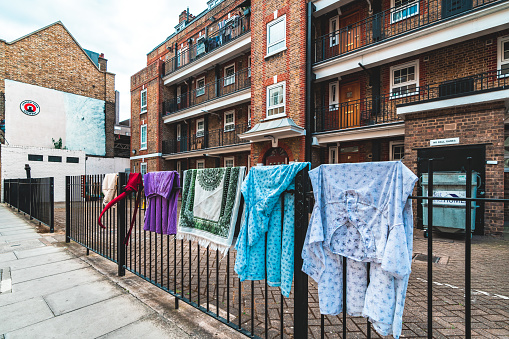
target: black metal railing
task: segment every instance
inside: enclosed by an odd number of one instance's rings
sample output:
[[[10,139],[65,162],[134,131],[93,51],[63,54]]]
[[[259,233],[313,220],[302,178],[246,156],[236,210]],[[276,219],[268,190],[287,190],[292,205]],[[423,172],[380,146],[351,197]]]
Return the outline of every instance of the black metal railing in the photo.
[[[391,8],[335,31],[318,37],[314,42],[314,62],[321,62],[394,37],[443,21],[460,14],[479,9],[489,4],[506,0],[416,0],[407,2],[401,6]]]
[[[501,70],[486,72],[467,77],[450,80],[418,87],[410,92],[389,93],[374,97],[368,97],[343,103],[315,108],[313,132],[324,132],[350,128],[374,125],[391,122],[402,121],[397,114],[397,107],[423,103],[429,101],[441,100],[493,91],[509,89],[509,74],[502,74]]]
[[[86,247],[117,263],[120,277],[128,270],[175,297],[175,308],[179,308],[179,301],[183,301],[242,333],[253,338],[293,337],[299,339],[342,334],[343,338],[355,331],[359,337],[359,328],[370,339],[372,330],[370,321],[349,316],[344,312],[337,316],[321,315],[317,304],[318,294],[316,284],[309,282],[306,274],[302,272],[302,260],[301,253],[307,230],[309,214],[313,203],[308,174],[306,169],[296,174],[295,189],[283,193],[295,195],[295,264],[293,289],[289,298],[282,297],[278,287],[268,287],[266,280],[240,282],[233,269],[236,253],[232,247],[227,255],[222,258],[219,252],[190,241],[178,240],[172,235],[163,235],[143,230],[146,201],[142,198],[129,242],[126,247],[123,243],[135,206],[136,195],[132,193],[115,208],[105,220],[106,230],[101,230],[97,224],[100,202],[85,199],[83,193],[83,181],[100,182],[94,177],[68,177],[66,197],[66,240],[76,240]],[[413,307],[410,312],[412,318],[419,321],[403,322],[403,330],[416,331],[426,338],[442,337],[440,333],[435,333],[437,308],[442,306],[432,303],[437,294],[433,273],[438,269],[433,262],[433,232],[429,232],[427,243],[427,290],[422,291],[422,287],[410,285],[407,300],[413,298]],[[471,338],[472,318],[483,316],[483,303],[471,303],[471,232],[465,232],[464,291],[455,286],[457,293],[447,297],[461,300],[455,310],[459,323],[464,323],[464,331],[461,327],[456,330],[466,338]],[[433,163],[441,159],[419,159],[427,162],[428,176],[428,196],[410,196],[412,200],[428,202],[428,229],[433,230],[433,202],[444,197],[433,197]],[[472,162],[470,158],[465,161],[466,185],[465,198],[447,198],[451,200],[473,202],[477,204],[508,203],[509,199],[471,198]],[[465,203],[465,230],[472,230],[471,207]],[[127,175],[120,172],[118,186],[123,187],[127,182]],[[343,298],[343,309],[347,309],[347,298]],[[347,274],[347,265],[343,264],[343,275]],[[343,284],[343,295],[347,294],[347,285]],[[473,308],[482,313],[472,313]]]
[[[163,102],[163,116],[171,115],[185,109],[193,107],[198,105],[204,103],[250,88],[251,84],[251,72],[250,67],[219,79],[202,87],[190,91],[170,100]]]
[[[205,131],[202,133],[194,134],[189,137],[182,137],[178,139],[163,140],[163,154],[172,154],[203,149],[226,146],[236,145],[249,142],[239,138],[239,134],[245,133],[249,128],[247,123],[241,124],[231,125],[224,128],[209,131]]]
[[[54,233],[54,177],[46,178],[14,179],[4,179],[4,202],[17,209],[18,211],[29,215],[31,219],[35,219],[50,227],[50,232]]]
[[[233,41],[249,32],[250,32],[250,17],[239,16],[235,16],[221,23],[222,27],[218,28],[207,36],[200,37],[190,45],[188,49],[182,51],[178,50],[176,51],[177,55],[165,62],[164,71],[164,75],[168,75],[204,57],[209,53]]]

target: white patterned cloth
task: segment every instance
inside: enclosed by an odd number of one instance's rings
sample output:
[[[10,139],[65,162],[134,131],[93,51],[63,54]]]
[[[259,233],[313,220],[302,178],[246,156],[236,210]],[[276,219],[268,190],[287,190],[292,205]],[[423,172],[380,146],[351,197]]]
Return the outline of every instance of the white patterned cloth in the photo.
[[[302,253],[304,262],[302,270],[315,280],[318,284],[320,309],[322,314],[336,315],[342,312],[343,294],[343,257],[347,258],[347,277],[346,281],[347,297],[347,311],[351,316],[366,316],[381,335],[393,335],[396,339],[401,335],[403,310],[409,275],[411,271],[413,224],[413,217],[410,196],[417,178],[413,173],[400,162],[372,162],[349,164],[323,165],[309,172],[315,198],[315,204],[308,229]],[[367,281],[367,262],[371,263],[369,287]]]
[[[105,176],[102,183],[102,190],[104,197],[103,201],[103,205],[107,205],[113,198],[115,198],[117,191],[117,184],[118,174],[116,173],[109,173],[105,175]]]

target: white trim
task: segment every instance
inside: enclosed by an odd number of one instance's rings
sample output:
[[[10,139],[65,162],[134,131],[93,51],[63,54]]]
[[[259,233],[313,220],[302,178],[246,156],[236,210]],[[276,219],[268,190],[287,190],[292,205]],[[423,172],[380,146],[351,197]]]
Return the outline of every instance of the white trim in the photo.
[[[140,96],[140,114],[148,112],[147,111],[147,106],[148,106],[147,102],[148,102],[147,90],[146,88],[142,90],[141,89]],[[145,105],[143,105],[143,95],[145,95]]]
[[[249,151],[252,148],[248,141],[241,141],[244,143],[235,145],[227,146],[220,146],[212,148],[187,151],[186,152],[171,154],[166,154],[162,157],[166,160],[170,160],[190,158],[203,157],[204,154],[213,155],[217,155],[229,153],[230,154],[232,153]]]
[[[235,167],[235,157],[233,156],[229,156],[231,157],[224,157],[224,167]],[[232,166],[227,166],[227,161],[228,161],[231,160],[232,162]]]
[[[268,23],[267,22],[266,31],[267,39],[266,44],[267,42],[267,46],[266,53],[267,51],[267,56],[276,54],[286,49],[286,15],[284,15],[272,21]],[[276,25],[280,23],[281,22],[283,22],[283,38],[269,45],[270,29],[271,27]],[[284,42],[284,46],[279,48],[279,49],[271,51],[269,51],[270,48],[277,45],[281,43],[282,42]]]
[[[197,97],[201,96],[205,94],[205,76],[202,77],[197,79],[196,82],[196,97]],[[201,87],[197,87],[199,86],[199,82],[202,81],[203,79],[203,86]],[[200,90],[200,94],[199,92]]]
[[[393,147],[396,146],[404,146],[404,140],[398,140],[396,141],[390,141],[389,144],[389,161],[394,161],[395,159],[394,158]],[[403,153],[403,158],[404,156],[404,151]],[[401,159],[397,159],[395,160],[400,160]]]
[[[196,163],[196,169],[200,169],[200,166],[198,165],[203,164],[203,168],[202,166],[203,170],[205,167],[205,160],[201,159],[202,160],[197,160]]]
[[[147,173],[147,164],[146,162],[142,162],[141,164],[140,162],[140,173],[143,175]],[[143,171],[143,167],[144,169],[146,171]]]
[[[335,164],[339,163],[339,157],[338,150],[338,146],[333,146],[329,147],[329,164]],[[334,154],[330,154],[333,153],[334,151]]]
[[[228,132],[236,130],[235,129],[235,110],[232,110],[224,112],[224,132]],[[229,123],[227,123],[227,115],[231,115],[229,114],[233,115],[233,121]],[[232,126],[233,128],[229,127]]]
[[[361,127],[346,129],[329,133],[317,134],[315,135],[320,145],[336,142],[372,139],[405,135],[405,129],[404,122],[382,124],[372,127]]]
[[[204,135],[205,129],[204,118],[201,118],[196,120],[196,137],[203,137]],[[199,129],[199,123],[202,122],[203,122],[203,129]]]
[[[158,157],[162,157],[163,154],[161,153],[151,153],[153,154],[141,155],[128,158],[131,160],[135,160],[147,158]]]
[[[501,69],[503,65],[508,65],[509,67],[509,58],[505,59],[504,60],[503,49],[503,44],[507,42],[508,44],[509,42],[509,36],[505,36],[503,37],[499,37],[497,43],[497,70],[501,71]],[[499,78],[508,77],[509,75],[509,70],[508,73],[503,75],[504,74],[499,73]]]
[[[148,129],[147,124],[142,124],[140,127],[140,150],[145,150],[147,149],[148,139]],[[145,142],[144,144],[142,140],[143,138],[143,129],[145,129]]]
[[[338,110],[339,108],[339,83],[340,82],[336,81],[334,82],[330,82],[329,85],[329,110]],[[333,94],[335,95],[336,99],[337,100],[332,100],[333,98]],[[334,88],[333,88],[335,85],[335,91]]]
[[[419,60],[417,59],[410,62],[390,67],[390,98],[393,99],[405,97],[414,95],[418,94],[419,82]],[[415,71],[414,76],[414,80],[407,81],[403,83],[394,84],[394,72],[400,70],[410,67],[414,67]],[[408,93],[396,95],[393,94],[393,88],[399,88],[404,86],[408,86],[410,85],[415,85],[415,92]]]
[[[391,0],[391,4],[390,15],[391,24],[393,24],[414,16],[419,14],[419,4],[420,0],[412,0],[405,4],[398,7],[396,7],[395,2],[395,0]],[[410,12],[415,5],[417,7],[415,11],[416,12],[410,13],[412,14],[403,14],[406,9],[407,13]],[[396,19],[394,19],[395,14],[396,15],[402,15]]]
[[[339,16],[334,16],[329,19],[329,47],[333,47],[339,45]],[[336,32],[338,32],[336,34],[332,34]]]
[[[231,85],[235,83],[235,62],[224,67],[224,71],[223,84],[224,87]],[[229,76],[227,76],[227,69],[231,68],[232,66],[233,68],[233,74]]]
[[[266,87],[266,119],[274,118],[278,118],[284,116],[286,116],[286,81],[283,81]],[[278,104],[271,106],[270,104],[269,95],[269,91],[272,89],[277,88],[282,86],[283,88],[283,102],[282,104]],[[283,107],[283,113],[278,113],[269,115],[269,109],[276,109],[281,107]]]

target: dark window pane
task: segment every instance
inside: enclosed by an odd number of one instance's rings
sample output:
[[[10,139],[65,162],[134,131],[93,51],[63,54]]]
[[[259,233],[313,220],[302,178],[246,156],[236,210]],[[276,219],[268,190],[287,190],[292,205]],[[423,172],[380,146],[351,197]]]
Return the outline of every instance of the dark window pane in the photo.
[[[79,163],[79,158],[77,157],[67,157],[66,160],[67,163]]]
[[[43,161],[43,155],[38,155],[28,154],[28,160],[31,161]]]
[[[51,162],[62,162],[62,157],[60,156],[48,156],[48,161]]]

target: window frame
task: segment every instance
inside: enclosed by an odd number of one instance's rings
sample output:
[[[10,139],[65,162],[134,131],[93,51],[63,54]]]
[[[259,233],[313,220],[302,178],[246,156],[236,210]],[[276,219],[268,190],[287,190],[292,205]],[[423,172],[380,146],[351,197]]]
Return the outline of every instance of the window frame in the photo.
[[[283,117],[287,116],[286,115],[286,81],[282,81],[275,84],[266,87],[266,119],[273,119]],[[270,100],[269,93],[271,89],[279,87],[282,86],[283,88],[283,104],[279,104],[272,107],[270,105]],[[281,108],[279,107],[283,107],[283,113],[280,113],[269,115],[269,109]]]
[[[231,157],[224,157],[224,161],[223,163],[224,167],[235,167],[235,157],[233,156],[229,156]],[[232,161],[232,166],[227,166],[227,161]]]
[[[223,128],[224,132],[230,132],[235,130],[235,110],[231,110],[224,112],[224,126]],[[229,123],[227,123],[227,115],[230,115],[230,113],[233,117],[233,121]],[[229,127],[232,126],[233,126],[233,128]]]
[[[329,111],[334,111],[339,109],[339,81],[329,82]],[[336,101],[332,100],[333,96],[333,93],[336,97]],[[333,86],[336,86],[335,91],[333,91]]]
[[[140,172],[139,172],[142,176],[147,173],[147,162],[141,162],[140,165]]]
[[[182,126],[179,122],[179,124],[177,124],[176,131],[176,137],[177,141],[180,141],[181,139],[181,132]]]
[[[403,140],[400,140],[396,141],[390,141],[389,144],[389,160],[392,161],[398,161],[403,159],[404,157],[404,142]],[[403,146],[403,157],[400,159],[394,159],[394,147],[396,146]]]
[[[501,74],[502,66],[507,65],[509,65],[509,58],[504,60],[503,53],[503,44],[507,42],[508,44],[509,42],[509,36],[505,36],[503,37],[499,37],[497,43],[497,69],[498,77],[501,78],[509,77],[509,72],[506,74]]]
[[[252,119],[251,118],[251,105],[248,105],[247,108],[247,112],[248,124],[248,128],[251,128]]]
[[[223,82],[223,86],[226,87],[231,85],[234,84],[236,79],[235,78],[236,74],[235,73],[235,63],[233,63],[226,66],[224,68],[224,73]],[[233,74],[229,76],[227,74],[227,70],[233,67]]]
[[[146,88],[142,90],[141,89],[140,96],[140,114],[146,113],[147,111],[147,103],[148,99],[147,94],[147,90]],[[143,96],[145,96],[145,105],[143,105]]]
[[[205,160],[201,159],[202,160],[197,160],[196,163],[196,169],[200,169],[199,164],[203,164],[203,169],[205,169]]]
[[[417,59],[403,64],[392,66],[390,68],[390,99],[396,99],[419,94],[419,60]],[[394,85],[394,72],[403,69],[408,68],[413,66],[415,67],[415,75],[414,80]],[[415,83],[415,91],[413,92],[402,94],[394,94],[394,88],[398,88],[410,85]]]
[[[200,137],[204,137],[205,127],[204,118],[201,118],[196,120],[196,132],[195,134],[197,138]],[[201,129],[199,129],[199,123],[202,122],[203,122],[203,128]]]
[[[147,124],[142,124],[140,127],[140,150],[146,150],[147,148],[148,140],[148,131]],[[145,128],[145,142],[143,142],[143,131]]]
[[[248,77],[251,77],[251,55],[249,55],[248,58]]]
[[[399,22],[417,15],[419,15],[420,7],[420,0],[413,0],[406,4],[398,7],[396,7],[395,0],[391,0],[390,16],[391,24],[394,24]],[[408,13],[413,6],[416,6],[416,9],[414,13],[404,15],[402,13],[400,18],[394,19],[394,16],[397,15],[405,11]]]
[[[266,43],[267,47],[266,48],[266,57],[268,57],[274,55],[283,51],[286,50],[286,15],[282,15],[282,16],[273,20],[268,23],[267,22],[266,31],[267,38]],[[272,44],[269,43],[270,33],[270,29],[271,27],[276,25],[283,21],[283,28],[284,30],[283,35],[283,39],[277,41],[272,43]],[[276,50],[269,52],[269,49],[274,46],[279,44],[284,41],[284,46]]]
[[[331,164],[338,164],[339,162],[339,156],[338,152],[339,150],[338,146],[332,146],[330,147],[329,148],[329,159],[328,163]],[[334,152],[335,154],[333,155],[332,153]]]
[[[182,89],[180,85],[178,87],[177,85],[176,92],[176,100],[177,104],[180,104],[181,102]]]
[[[202,77],[197,79],[196,82],[196,97],[197,97],[201,96],[205,94],[205,76]],[[199,82],[202,81],[203,79],[203,86],[201,87],[197,87],[199,86]]]
[[[339,45],[339,16],[337,15],[335,16],[330,18],[329,21],[329,47],[331,48]],[[335,29],[333,28],[333,24],[335,21]]]

